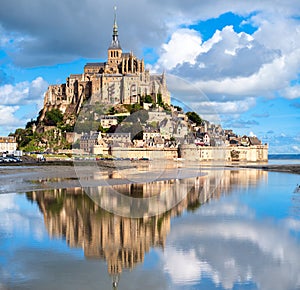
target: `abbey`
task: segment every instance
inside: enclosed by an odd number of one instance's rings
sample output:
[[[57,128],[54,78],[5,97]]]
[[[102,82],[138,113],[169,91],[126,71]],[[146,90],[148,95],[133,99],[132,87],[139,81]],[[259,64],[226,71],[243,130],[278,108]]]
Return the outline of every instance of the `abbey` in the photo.
[[[149,94],[155,102],[161,101],[170,105],[170,94],[167,88],[166,81],[164,73],[158,75],[150,74],[149,70],[145,69],[145,65],[143,60],[139,60],[132,52],[128,53],[124,53],[121,47],[118,37],[118,28],[115,14],[113,29],[112,42],[108,49],[108,56],[106,62],[92,63],[86,63],[83,74],[71,74],[67,79],[65,84],[55,85],[50,85],[45,95],[44,104],[44,112],[58,107],[64,114],[67,110],[71,113],[78,113],[84,100],[91,99],[92,103],[101,103],[110,105],[121,104],[132,104],[140,102],[140,98]]]

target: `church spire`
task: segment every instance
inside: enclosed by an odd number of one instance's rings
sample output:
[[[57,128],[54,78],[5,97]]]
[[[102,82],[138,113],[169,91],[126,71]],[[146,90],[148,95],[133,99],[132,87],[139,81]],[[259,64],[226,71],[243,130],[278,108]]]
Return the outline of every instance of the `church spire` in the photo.
[[[114,6],[114,22],[113,29],[112,42],[110,48],[116,48],[120,49],[121,48],[118,38],[118,34],[117,17],[116,12],[117,8],[118,7]]]

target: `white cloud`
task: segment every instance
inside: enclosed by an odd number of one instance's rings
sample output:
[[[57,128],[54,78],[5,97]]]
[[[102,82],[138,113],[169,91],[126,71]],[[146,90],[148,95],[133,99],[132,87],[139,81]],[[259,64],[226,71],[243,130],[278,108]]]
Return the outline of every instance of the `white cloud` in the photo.
[[[197,84],[204,92],[208,93],[233,95],[256,96],[264,95],[267,96],[274,96],[274,91],[282,89],[289,85],[289,81],[295,77],[296,70],[291,68],[295,67],[295,62],[300,66],[300,49],[287,56],[283,56],[275,60],[271,63],[265,64],[261,67],[257,73],[247,77],[243,77],[227,78],[223,80],[198,81]]]
[[[32,103],[40,103],[41,100],[43,100],[44,94],[48,86],[48,84],[42,77],[38,77],[30,83],[26,81],[15,84],[16,85],[7,84],[0,87],[0,105],[18,105]]]
[[[24,82],[18,83],[14,85],[8,84],[0,86],[0,134],[4,135],[15,130],[18,127],[23,127],[30,118],[28,116],[29,112],[33,119],[41,108],[43,104],[44,94],[48,86],[48,84],[42,77],[38,77],[31,82]],[[21,107],[26,106],[29,108],[22,110],[27,112],[20,113]]]
[[[300,30],[299,22],[292,16],[295,14],[291,13],[290,15],[286,16],[279,14],[270,14],[263,12],[264,13],[257,14],[252,17],[252,21],[260,28],[252,35],[257,41],[270,48],[277,48],[281,50],[284,54],[288,54],[295,50],[299,48],[300,42],[299,36]],[[280,37],[277,36],[280,35]]]
[[[297,85],[289,87],[285,89],[280,93],[286,98],[289,99],[293,99],[300,98],[300,85]]]
[[[300,220],[298,220],[291,218],[287,218],[289,219],[284,220],[283,224],[290,230],[292,230],[300,232]],[[300,153],[300,150],[299,151]]]
[[[202,41],[199,32],[189,29],[179,29],[173,33],[170,40],[167,44],[162,45],[160,60],[159,58],[157,68],[171,69],[184,62],[187,62],[191,64],[195,64],[196,58],[202,50],[201,45]]]
[[[158,67],[165,63],[164,67],[171,71],[172,73],[187,79],[216,102],[215,106],[220,103],[221,110],[231,110],[232,103],[222,108],[224,98],[228,101],[234,101],[242,96],[247,102],[247,98],[260,96],[269,97],[275,97],[279,91],[284,98],[293,99],[300,97],[299,85],[290,87],[291,82],[298,78],[300,63],[300,28],[299,21],[290,17],[295,14],[284,5],[277,4],[276,10],[263,4],[261,11],[253,16],[248,21],[259,28],[252,36],[243,32],[239,33],[235,32],[232,26],[226,26],[221,30],[216,30],[213,36],[205,42],[193,41],[192,48],[188,57],[181,53],[186,44],[178,38],[175,46],[173,39],[181,30],[173,32],[171,40],[162,46],[170,49],[170,54],[174,55],[179,52],[179,58],[173,57],[169,63],[170,55],[162,53],[156,67]],[[183,29],[186,36],[195,34],[194,30]],[[251,8],[245,4],[241,5],[246,10]],[[191,35],[186,43],[192,40]]]
[[[13,127],[17,126],[21,124],[21,121],[17,118],[15,117],[15,113],[19,108],[19,106],[4,106],[0,105],[0,125],[2,126]]]
[[[195,101],[191,103],[191,107],[196,111],[201,114],[211,114],[215,112],[217,114],[240,114],[247,111],[252,107],[255,106],[256,100],[255,102],[255,98],[248,98],[244,100],[230,101],[221,102],[213,101],[207,101],[195,102]]]

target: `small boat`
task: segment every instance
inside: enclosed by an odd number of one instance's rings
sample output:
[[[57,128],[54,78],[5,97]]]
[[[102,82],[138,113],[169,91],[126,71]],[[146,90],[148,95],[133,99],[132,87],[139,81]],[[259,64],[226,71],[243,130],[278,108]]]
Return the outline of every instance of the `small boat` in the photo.
[[[300,186],[298,183],[294,191],[294,193],[300,193]]]

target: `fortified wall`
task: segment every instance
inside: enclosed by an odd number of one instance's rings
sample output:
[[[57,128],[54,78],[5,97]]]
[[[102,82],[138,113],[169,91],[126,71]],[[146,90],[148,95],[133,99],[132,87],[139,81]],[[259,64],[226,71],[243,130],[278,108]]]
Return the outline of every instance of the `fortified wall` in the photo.
[[[178,157],[178,149],[176,148],[134,148],[114,147],[110,148],[110,149],[106,147],[95,145],[93,154],[111,155],[117,158],[127,159],[125,158],[134,159],[138,159],[145,158],[153,160],[163,159],[172,160]]]
[[[181,145],[179,151],[179,156],[184,159],[188,161],[219,161],[217,160],[228,162],[268,162],[268,145],[261,145],[246,147],[240,146],[232,147],[234,146],[226,147],[205,147],[193,145]]]

